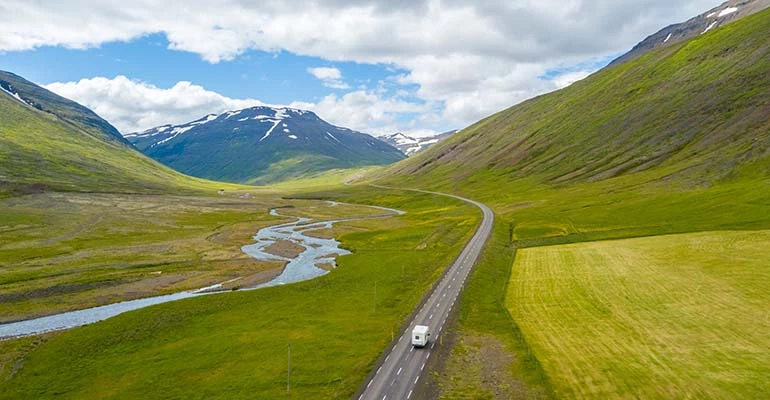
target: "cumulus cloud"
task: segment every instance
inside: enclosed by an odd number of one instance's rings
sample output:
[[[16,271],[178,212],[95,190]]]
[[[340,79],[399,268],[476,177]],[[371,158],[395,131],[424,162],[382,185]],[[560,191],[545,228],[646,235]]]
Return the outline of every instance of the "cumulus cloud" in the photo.
[[[349,85],[342,81],[342,74],[340,70],[336,68],[330,67],[316,67],[314,68],[308,68],[308,73],[309,73],[318,79],[322,81],[325,86],[334,89],[350,89]]]
[[[265,104],[256,99],[233,99],[186,81],[180,81],[170,88],[164,89],[144,82],[132,80],[124,76],[118,76],[112,79],[98,77],[72,82],[47,84],[46,88],[60,95],[76,101],[90,108],[113,124],[124,134],[143,130],[165,124],[179,124],[191,121],[210,113],[217,113]]]
[[[334,124],[377,135],[389,134],[399,130],[399,125],[396,121],[398,115],[408,113],[424,113],[429,112],[429,106],[397,99],[385,97],[375,91],[359,90],[342,95],[330,94],[317,103],[301,102],[294,102],[290,104],[291,107],[305,109],[313,111],[326,120]]]
[[[570,72],[560,75],[552,79],[557,88],[563,88],[572,85],[572,84],[585,78],[590,75],[593,71],[584,70],[578,71]]]
[[[164,124],[179,124],[191,121],[210,113],[220,113],[260,105],[281,106],[285,105],[268,104],[256,99],[233,99],[186,81],[179,82],[169,88],[160,88],[147,83],[130,79],[124,76],[112,78],[99,77],[72,82],[47,84],[46,88],[58,94],[76,101],[90,108],[113,124],[124,134],[144,130]],[[384,97],[376,91],[358,90],[341,95],[331,94],[316,102],[293,102],[284,106],[314,111],[322,118],[337,125],[373,134],[387,134],[399,130],[398,115],[406,113],[427,113],[429,109],[428,105]]]
[[[264,0],[257,3],[243,0],[189,0],[183,8],[171,3],[140,0],[107,0],[96,2],[5,0],[0,3],[0,15],[5,16],[0,28],[0,51],[26,50],[50,45],[74,48],[87,48],[114,41],[126,41],[153,33],[165,34],[171,50],[191,52],[212,63],[227,62],[252,49],[272,52],[285,50],[300,55],[315,56],[330,61],[348,61],[393,65],[408,72],[403,80],[419,86],[418,94],[425,102],[438,102],[445,105],[444,115],[457,125],[464,124],[537,94],[563,86],[577,76],[573,74],[551,81],[540,79],[544,72],[569,60],[576,62],[625,50],[665,25],[686,19],[716,5],[719,0],[641,0],[629,1],[607,0],[411,0],[305,0],[301,5],[283,0]],[[330,77],[323,81],[333,88],[345,85],[341,78]],[[345,101],[343,97],[334,97],[336,102]]]

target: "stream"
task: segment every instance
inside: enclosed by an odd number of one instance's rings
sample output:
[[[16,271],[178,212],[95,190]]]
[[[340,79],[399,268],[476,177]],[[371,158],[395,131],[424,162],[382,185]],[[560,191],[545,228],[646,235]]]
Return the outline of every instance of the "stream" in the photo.
[[[307,236],[307,232],[328,229],[338,222],[390,217],[405,214],[404,211],[374,206],[367,206],[376,209],[386,211],[390,214],[316,222],[308,218],[294,217],[297,221],[270,226],[260,229],[254,237],[256,243],[243,246],[241,250],[255,259],[263,261],[283,261],[287,263],[281,274],[272,280],[253,287],[238,289],[243,291],[300,282],[316,278],[329,273],[329,269],[336,268],[336,257],[352,253],[340,247],[340,242],[335,239],[326,239]],[[0,339],[6,339],[63,330],[98,322],[126,312],[150,306],[189,298],[228,292],[229,291],[216,291],[224,285],[220,283],[195,290],[132,300],[11,323],[0,324]],[[292,259],[268,253],[266,249],[280,240],[289,241],[304,248],[298,256]],[[270,216],[290,217],[279,214],[276,209],[270,209]],[[332,207],[341,203],[328,201]]]

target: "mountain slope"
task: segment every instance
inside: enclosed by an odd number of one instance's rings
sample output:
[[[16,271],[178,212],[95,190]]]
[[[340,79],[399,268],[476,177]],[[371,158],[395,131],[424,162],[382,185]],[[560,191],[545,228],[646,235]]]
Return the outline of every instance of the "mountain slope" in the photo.
[[[166,125],[143,132],[126,135],[127,139],[149,156],[183,173],[204,178],[236,182],[264,183],[336,168],[346,168],[369,165],[382,165],[401,160],[405,157],[396,149],[368,135],[332,125],[322,120],[312,112],[286,108],[254,107],[248,109],[207,116],[187,124],[172,126]]]
[[[654,51],[630,62],[605,69],[563,90],[533,99],[485,119],[429,150],[391,168],[389,172],[399,175],[424,175],[432,182],[440,180],[456,182],[475,174],[494,173],[504,179],[528,178],[551,184],[599,181],[622,175],[655,169],[661,179],[675,180],[686,185],[706,186],[739,173],[757,172],[758,162],[765,162],[770,154],[770,123],[767,112],[770,107],[770,47],[766,44],[770,33],[770,9],[704,34],[690,41]]]
[[[613,61],[610,65],[618,65],[637,58],[655,49],[665,47],[697,37],[713,29],[743,18],[770,7],[770,0],[729,0],[721,5],[685,22],[669,26],[650,36],[635,46],[632,50]]]
[[[117,129],[89,109],[75,102],[55,94],[10,72],[0,70],[0,89],[20,101],[58,118],[63,122],[103,140],[120,142],[126,144],[130,143],[122,137]]]
[[[88,109],[8,73],[3,73],[0,94],[0,195],[45,190],[154,193],[174,190],[200,188],[206,186],[202,181],[184,176],[163,166],[141,154],[120,137],[117,130]]]
[[[423,151],[432,146],[442,141],[447,139],[457,132],[457,130],[453,130],[435,136],[419,138],[415,138],[404,134],[400,132],[390,135],[379,137],[380,140],[392,146],[397,148],[408,157]]]

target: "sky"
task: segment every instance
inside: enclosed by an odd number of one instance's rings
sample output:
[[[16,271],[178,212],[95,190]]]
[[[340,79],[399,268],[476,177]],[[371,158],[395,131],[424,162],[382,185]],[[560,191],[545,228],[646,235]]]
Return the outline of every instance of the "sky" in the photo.
[[[162,125],[186,123],[208,114],[260,105],[285,106],[310,110],[333,124],[377,135],[404,132],[418,137],[463,127],[534,96],[568,86],[598,70],[648,36],[670,24],[680,22],[719,5],[720,0],[356,0],[261,1],[217,0],[158,1],[154,0],[72,0],[3,0],[0,4],[0,69],[15,73],[89,107],[126,134]]]

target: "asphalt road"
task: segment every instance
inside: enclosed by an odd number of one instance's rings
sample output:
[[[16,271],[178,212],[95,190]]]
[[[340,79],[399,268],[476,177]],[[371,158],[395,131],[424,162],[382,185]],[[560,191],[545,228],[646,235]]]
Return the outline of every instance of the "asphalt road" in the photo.
[[[414,316],[405,331],[401,332],[400,336],[395,344],[386,350],[387,355],[372,377],[364,384],[364,389],[356,398],[360,400],[396,400],[411,399],[414,389],[421,378],[426,364],[431,356],[435,343],[439,341],[445,327],[445,323],[459,296],[474,265],[479,257],[484,245],[491,234],[494,216],[493,212],[484,204],[454,195],[418,190],[414,191],[452,197],[475,205],[483,211],[483,221],[456,261],[451,265],[442,279],[434,288],[420,310]],[[414,348],[411,343],[411,332],[415,325],[429,325],[431,334],[431,342],[424,348]]]

